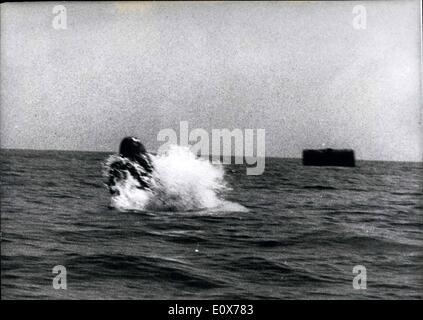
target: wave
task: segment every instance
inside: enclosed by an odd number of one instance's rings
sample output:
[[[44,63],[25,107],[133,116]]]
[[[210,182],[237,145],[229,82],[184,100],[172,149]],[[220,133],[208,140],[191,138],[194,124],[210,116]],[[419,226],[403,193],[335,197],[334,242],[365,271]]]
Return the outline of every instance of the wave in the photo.
[[[230,189],[224,178],[224,167],[219,163],[211,163],[205,159],[198,158],[186,147],[171,145],[166,151],[158,155],[151,155],[154,170],[149,181],[151,189],[139,189],[139,182],[134,179],[130,173],[126,174],[127,178],[117,182],[116,187],[118,194],[112,196],[110,206],[119,210],[152,211],[173,211],[177,212],[198,211],[209,209],[219,211],[248,211],[243,205],[224,200],[223,195]],[[110,165],[116,155],[111,155],[105,163],[104,177],[108,176]]]
[[[337,190],[337,188],[330,186],[316,185],[312,185],[310,186],[303,186],[303,189],[308,189],[325,190]]]
[[[208,289],[219,288],[224,285],[223,281],[216,278],[205,272],[199,272],[191,263],[181,260],[158,256],[150,256],[144,255],[138,256],[117,253],[112,254],[78,255],[67,259],[66,265],[72,265],[73,269],[74,278],[89,283],[94,277],[104,281],[108,278],[114,278],[121,276],[131,280],[146,280],[156,282],[168,282],[177,287],[200,289]]]

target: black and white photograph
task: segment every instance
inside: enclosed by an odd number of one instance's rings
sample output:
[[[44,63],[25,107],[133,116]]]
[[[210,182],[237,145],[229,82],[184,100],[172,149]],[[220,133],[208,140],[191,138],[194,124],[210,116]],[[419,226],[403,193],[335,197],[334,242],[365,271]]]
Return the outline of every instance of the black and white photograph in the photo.
[[[423,141],[422,70],[422,2],[418,0],[388,1],[96,1],[3,2],[0,6],[0,135],[1,300],[154,300],[185,301],[184,305],[173,304],[163,312],[169,315],[197,317],[222,314],[255,315],[254,302],[206,307],[185,307],[190,300],[423,300]]]

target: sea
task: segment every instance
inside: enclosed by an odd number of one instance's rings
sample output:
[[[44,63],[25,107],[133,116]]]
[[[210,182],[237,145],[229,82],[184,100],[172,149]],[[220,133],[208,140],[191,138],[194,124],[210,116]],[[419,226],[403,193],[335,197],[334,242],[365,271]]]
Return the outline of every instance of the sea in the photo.
[[[265,172],[261,175],[247,175],[245,164],[221,165],[192,157],[181,152],[159,157],[155,160],[160,180],[155,193],[141,194],[130,185],[123,186],[118,199],[112,198],[104,183],[110,153],[59,151],[1,150],[1,299],[423,299],[423,218],[422,163],[359,161],[355,168],[302,166],[301,159],[265,158]]]

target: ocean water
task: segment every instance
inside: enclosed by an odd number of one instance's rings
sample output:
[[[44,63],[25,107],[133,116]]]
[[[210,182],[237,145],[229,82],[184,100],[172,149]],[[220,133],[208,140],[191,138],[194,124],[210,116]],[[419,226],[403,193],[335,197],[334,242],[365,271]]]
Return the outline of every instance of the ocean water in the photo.
[[[422,163],[367,162],[359,161],[356,168],[318,167],[302,167],[300,159],[267,158],[264,175],[248,176],[243,165],[229,165],[216,172],[202,163],[192,175],[177,168],[169,169],[168,181],[188,181],[181,191],[175,190],[178,205],[169,212],[169,206],[146,206],[142,209],[134,208],[110,207],[111,197],[103,184],[102,166],[109,153],[1,150],[1,299],[317,299],[423,299],[423,246]],[[208,200],[215,195],[220,201],[216,207],[211,202],[201,209],[191,205],[209,191],[210,172],[218,178],[224,172],[225,187],[212,188],[215,193],[204,197]],[[54,290],[52,268],[57,265],[65,265],[67,273],[67,290]],[[355,290],[352,285],[355,265],[365,266],[367,274],[367,290]]]

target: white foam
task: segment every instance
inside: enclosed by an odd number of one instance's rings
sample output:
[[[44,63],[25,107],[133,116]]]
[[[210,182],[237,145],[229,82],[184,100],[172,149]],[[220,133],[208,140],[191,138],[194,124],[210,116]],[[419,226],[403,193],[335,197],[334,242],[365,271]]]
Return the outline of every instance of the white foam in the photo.
[[[120,210],[163,211],[191,211],[209,209],[214,209],[211,211],[238,211],[243,212],[248,211],[243,205],[223,200],[223,194],[229,189],[224,179],[224,170],[221,164],[213,164],[205,159],[198,158],[186,147],[171,145],[167,151],[162,154],[152,157],[154,167],[151,191],[138,189],[138,182],[128,174],[129,178],[118,183],[116,187],[119,191],[119,195],[111,197],[111,205]],[[106,163],[106,168],[111,162],[109,159]]]

